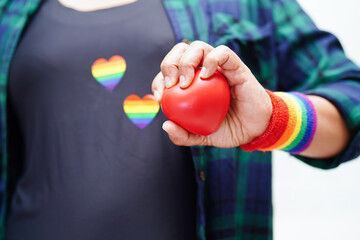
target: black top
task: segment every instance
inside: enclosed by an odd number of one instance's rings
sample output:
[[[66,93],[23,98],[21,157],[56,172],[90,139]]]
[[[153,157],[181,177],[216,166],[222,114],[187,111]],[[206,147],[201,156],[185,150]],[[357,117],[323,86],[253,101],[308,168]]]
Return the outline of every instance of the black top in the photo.
[[[160,127],[165,119],[161,109],[156,116],[157,106],[153,101],[131,101],[130,95],[144,96],[151,93],[151,82],[158,71],[162,59],[175,43],[173,33],[160,0],[140,0],[132,4],[105,10],[90,12],[80,12],[64,7],[56,0],[49,0],[43,4],[24,33],[13,60],[9,77],[9,151],[10,165],[16,165],[18,170],[15,174],[19,177],[12,196],[7,227],[7,240],[66,240],[173,239],[195,239],[196,186],[190,149],[173,145]]]

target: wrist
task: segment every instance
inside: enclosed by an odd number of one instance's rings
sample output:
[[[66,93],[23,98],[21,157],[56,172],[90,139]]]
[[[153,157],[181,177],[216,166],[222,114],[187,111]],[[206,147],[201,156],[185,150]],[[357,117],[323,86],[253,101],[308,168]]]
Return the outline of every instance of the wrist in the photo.
[[[308,147],[312,140],[315,133],[316,125],[316,115],[315,110],[310,100],[304,94],[293,92],[294,93],[275,92],[267,91],[271,99],[273,110],[272,116],[268,127],[264,133],[249,143],[240,146],[243,150],[248,151],[260,150],[261,151],[270,151],[276,149],[281,149],[295,154],[303,151]]]

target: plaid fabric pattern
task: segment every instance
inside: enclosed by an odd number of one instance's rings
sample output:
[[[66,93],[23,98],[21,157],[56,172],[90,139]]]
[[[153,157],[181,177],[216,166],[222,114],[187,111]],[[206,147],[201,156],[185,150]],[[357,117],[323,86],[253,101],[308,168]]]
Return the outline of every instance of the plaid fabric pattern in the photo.
[[[265,88],[280,91],[296,91],[323,96],[335,104],[344,118],[352,134],[352,140],[346,151],[331,159],[319,160],[295,156],[307,163],[320,168],[332,168],[359,155],[360,151],[360,69],[346,57],[337,39],[329,33],[319,30],[295,0],[162,0],[171,22],[178,42],[187,39],[191,41],[198,39],[216,46],[223,44],[229,46],[242,58]],[[250,153],[241,151],[240,148],[222,149],[207,147],[192,147],[193,156],[198,186],[198,205],[197,231],[198,239],[272,239],[271,167],[271,153],[254,152]],[[6,142],[6,97],[7,77],[12,56],[20,35],[30,16],[39,5],[40,0],[0,0],[0,112],[1,116],[0,135],[0,151],[2,162],[0,174],[1,210],[1,234],[4,235],[4,221],[6,201],[7,167]]]
[[[324,169],[332,168],[359,155],[360,149],[360,69],[346,57],[338,40],[332,34],[319,30],[295,0],[214,0],[182,1],[164,0],[178,41],[185,39],[192,41],[199,39],[215,46],[223,44],[228,46],[237,53],[249,67],[262,85],[268,89],[278,91],[297,91],[322,96],[334,103],[344,118],[352,134],[352,140],[347,150],[332,159],[320,160],[294,156],[309,164]],[[247,154],[237,149],[220,149],[205,147],[192,147],[195,165],[199,172],[197,177],[199,186],[198,209],[198,239],[272,239],[271,176],[271,164],[270,155],[257,152]]]
[[[7,181],[9,177],[9,173],[7,167],[7,148],[6,141],[7,137],[6,130],[7,126],[6,122],[7,118],[6,102],[7,94],[7,77],[11,61],[17,42],[24,27],[30,16],[36,9],[39,3],[38,0],[29,1],[23,0],[16,0],[12,1],[6,0],[0,0],[0,157],[1,161],[0,170],[0,216],[0,239],[4,239],[5,223],[5,216],[8,198],[7,191]]]

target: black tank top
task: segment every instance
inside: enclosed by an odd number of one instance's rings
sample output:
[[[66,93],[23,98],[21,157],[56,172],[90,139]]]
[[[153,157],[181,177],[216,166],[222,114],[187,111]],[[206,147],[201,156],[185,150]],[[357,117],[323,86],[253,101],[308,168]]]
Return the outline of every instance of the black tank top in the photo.
[[[141,0],[125,6],[91,12],[80,12],[64,7],[56,0],[44,2],[24,33],[12,62],[9,78],[9,156],[10,166],[17,170],[17,181],[13,191],[7,225],[7,240],[66,240],[173,239],[195,239],[196,191],[194,170],[189,149],[173,145],[161,127],[165,118],[158,105],[150,96],[143,97],[151,93],[151,83],[159,68],[162,59],[175,43],[173,33],[160,0]]]

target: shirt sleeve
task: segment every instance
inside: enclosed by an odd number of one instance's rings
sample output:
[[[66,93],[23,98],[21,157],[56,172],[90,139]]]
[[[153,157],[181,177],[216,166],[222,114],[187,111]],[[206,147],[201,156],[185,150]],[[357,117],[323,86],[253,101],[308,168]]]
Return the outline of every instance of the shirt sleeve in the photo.
[[[349,59],[345,55],[340,43],[336,37],[330,33],[318,29],[311,19],[304,11],[296,0],[273,0],[273,9],[272,7],[276,42],[278,64],[277,68],[278,82],[278,90],[283,91],[299,91],[306,94],[317,95],[325,98],[331,102],[336,106],[346,123],[351,133],[351,139],[347,148],[343,152],[332,158],[326,159],[315,159],[299,156],[295,156],[306,163],[316,167],[326,169],[333,168],[344,162],[355,158],[360,155],[360,68]]]

